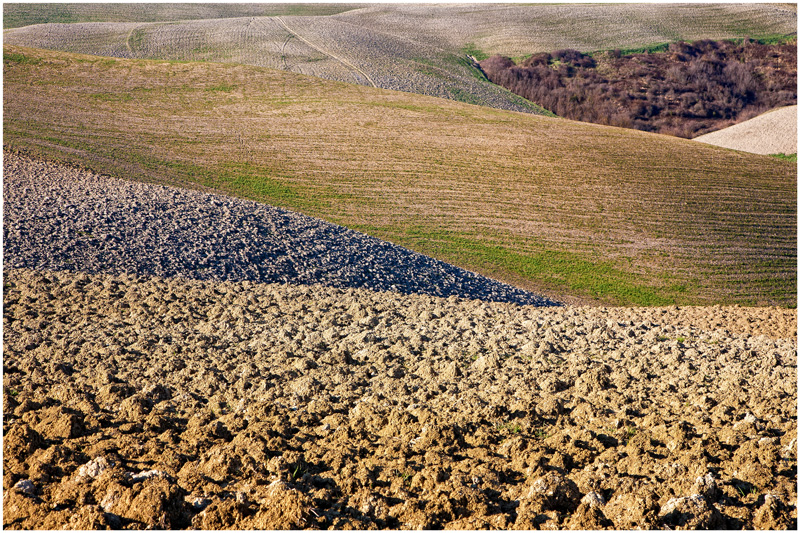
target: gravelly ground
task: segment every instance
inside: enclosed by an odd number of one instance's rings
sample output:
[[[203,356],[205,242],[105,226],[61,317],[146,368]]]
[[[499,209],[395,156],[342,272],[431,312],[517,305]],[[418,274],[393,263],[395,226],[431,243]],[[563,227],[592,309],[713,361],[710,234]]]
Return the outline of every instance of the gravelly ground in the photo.
[[[10,153],[4,153],[4,264],[14,267],[124,273],[217,280],[266,282],[317,283],[332,286],[515,302],[523,304],[552,305],[556,302],[357,232],[307,216],[250,201],[180,189],[122,181]]]

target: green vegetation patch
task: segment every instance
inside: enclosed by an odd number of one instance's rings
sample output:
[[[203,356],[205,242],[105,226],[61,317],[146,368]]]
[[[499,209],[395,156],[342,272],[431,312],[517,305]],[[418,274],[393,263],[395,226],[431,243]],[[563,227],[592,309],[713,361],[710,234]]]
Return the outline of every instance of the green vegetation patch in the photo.
[[[229,93],[235,90],[237,86],[225,83],[222,83],[217,85],[211,86],[206,88],[206,91],[215,92],[222,92]]]
[[[788,154],[781,153],[777,154],[770,154],[771,156],[781,160],[797,163],[797,153],[792,154]]]
[[[756,37],[752,37],[731,39],[735,43],[739,44],[743,43],[747,38],[748,42],[753,42],[764,45],[772,45],[789,44],[797,41],[797,33],[791,34],[770,34]]]
[[[572,294],[579,294],[607,302],[649,306],[660,306],[680,303],[687,300],[686,288],[684,284],[673,281],[661,287],[651,287],[630,273],[623,271],[609,261],[590,261],[580,254],[544,248],[539,251],[530,253],[520,253],[499,245],[489,244],[477,237],[459,233],[422,227],[413,227],[406,230],[406,238],[417,249],[424,249],[462,264],[492,266],[525,278],[538,280],[546,286],[566,288]]]
[[[37,65],[41,63],[41,59],[29,56],[22,53],[12,52],[8,52],[4,51],[3,56],[3,60],[4,64],[12,64],[33,65]]]
[[[229,191],[237,196],[254,199],[279,205],[301,208],[308,207],[311,202],[295,187],[283,183],[292,176],[282,175],[277,175],[274,171],[245,162],[229,162],[221,165],[219,170],[217,187]]]
[[[653,43],[641,46],[621,49],[619,49],[620,56],[625,56],[639,54],[667,52],[669,49],[670,42],[661,42],[659,43]],[[609,52],[606,50],[601,50],[597,51],[594,51],[587,54],[592,56]]]
[[[141,29],[134,29],[131,33],[128,39],[128,44],[132,49],[141,48],[146,34],[145,30]]]
[[[657,53],[665,52],[669,50],[670,44],[681,42],[679,39],[675,41],[650,43],[638,46],[612,50],[605,49],[588,52],[587,55],[593,56],[604,55],[610,52],[619,52],[619,56],[626,56],[638,54]],[[746,41],[763,45],[777,45],[786,44],[794,42],[797,38],[797,34],[769,34],[753,38],[748,37],[742,38],[732,38],[723,40],[739,44],[741,44]],[[531,56],[524,56],[525,59]],[[514,61],[519,64],[521,61]]]
[[[477,61],[481,61],[488,58],[490,55],[481,50],[476,47],[475,43],[468,43],[460,50],[465,54],[474,57]]]
[[[481,105],[482,101],[477,97],[471,93],[467,91],[461,89],[457,87],[448,87],[447,90],[455,100],[466,103],[476,105]]]
[[[133,96],[131,94],[105,93],[94,93],[89,96],[99,101],[106,102],[129,102],[133,100]]]

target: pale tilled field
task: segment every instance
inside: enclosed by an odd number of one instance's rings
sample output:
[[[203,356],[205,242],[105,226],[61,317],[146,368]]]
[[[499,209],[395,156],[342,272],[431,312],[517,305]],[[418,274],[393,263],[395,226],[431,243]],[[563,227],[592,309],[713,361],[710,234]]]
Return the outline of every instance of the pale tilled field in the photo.
[[[677,40],[718,39],[775,34],[792,34],[797,32],[796,7],[791,5],[723,4],[633,4],[592,4],[535,5],[470,4],[453,6],[435,5],[374,6],[340,13],[331,17],[365,27],[379,27],[385,32],[393,35],[418,38],[444,48],[461,48],[470,44],[488,54],[500,54],[512,57],[567,48],[573,48],[584,52],[618,48],[622,49]]]
[[[169,22],[188,20],[270,16],[294,17],[304,15],[344,22],[366,29],[453,51],[471,44],[487,53],[513,56],[573,47],[582,51],[633,47],[678,40],[717,39],[797,33],[796,7],[789,4],[700,4],[521,5],[492,3],[448,5],[412,4],[366,5],[341,4],[261,5],[232,4],[227,6],[211,4],[193,5],[191,9],[180,5],[154,5],[146,6],[111,4],[44,6],[35,9],[12,4],[4,5],[5,27],[9,28],[45,22]],[[76,33],[76,39],[80,39],[83,30]]]
[[[783,154],[788,155],[797,153],[797,106],[789,106],[770,111],[749,120],[721,130],[697,137],[693,140],[722,147],[754,153],[763,154]]]

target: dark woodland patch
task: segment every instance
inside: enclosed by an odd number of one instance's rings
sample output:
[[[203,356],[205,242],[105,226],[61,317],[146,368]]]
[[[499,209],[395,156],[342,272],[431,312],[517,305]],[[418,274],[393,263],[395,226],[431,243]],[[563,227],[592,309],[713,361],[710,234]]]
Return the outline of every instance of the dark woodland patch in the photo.
[[[511,59],[497,55],[481,61],[480,66],[491,81],[566,118],[599,124],[624,127],[690,138],[746,120],[773,108],[797,104],[797,41],[781,44],[762,44],[747,40],[743,42],[702,40],[693,43],[673,42],[665,52],[624,55],[618,50],[587,55],[572,49],[535,54],[517,65]]]

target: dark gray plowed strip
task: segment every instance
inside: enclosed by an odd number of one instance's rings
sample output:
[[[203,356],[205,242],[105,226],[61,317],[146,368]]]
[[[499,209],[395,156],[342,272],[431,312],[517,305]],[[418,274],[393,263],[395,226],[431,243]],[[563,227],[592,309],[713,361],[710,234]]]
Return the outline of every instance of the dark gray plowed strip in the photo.
[[[343,288],[357,288],[537,305],[558,305],[556,302],[340,226],[264,204],[224,196],[124,181],[6,153],[4,159],[4,258],[6,267],[117,273],[213,280],[319,284]]]

